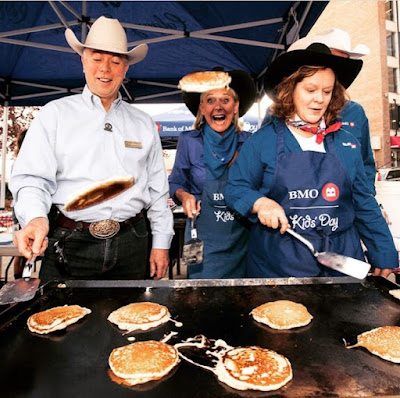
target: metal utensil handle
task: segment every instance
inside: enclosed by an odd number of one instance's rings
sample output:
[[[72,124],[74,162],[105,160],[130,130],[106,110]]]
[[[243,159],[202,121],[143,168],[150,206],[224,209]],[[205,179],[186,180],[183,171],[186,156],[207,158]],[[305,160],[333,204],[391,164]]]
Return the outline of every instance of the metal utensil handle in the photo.
[[[31,276],[32,268],[36,259],[37,255],[33,255],[26,263],[23,270],[22,276],[25,280],[29,280]]]
[[[285,231],[287,232],[299,240],[304,244],[311,250],[314,255],[315,255],[319,254],[316,252],[314,247],[311,242],[306,239],[302,236],[290,228]]]
[[[197,215],[196,213],[192,215],[191,224],[191,238],[193,239],[197,239],[197,235],[196,222]]]

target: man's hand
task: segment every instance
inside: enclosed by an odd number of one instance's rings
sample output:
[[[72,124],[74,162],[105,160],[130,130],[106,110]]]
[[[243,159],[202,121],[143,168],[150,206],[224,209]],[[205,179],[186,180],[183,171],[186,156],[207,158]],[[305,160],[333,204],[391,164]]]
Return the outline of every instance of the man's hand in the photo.
[[[265,197],[261,197],[255,202],[253,206],[252,212],[257,214],[260,223],[269,227],[276,229],[280,227],[280,232],[281,234],[285,233],[290,226],[284,210],[277,202],[271,199]]]
[[[49,231],[49,224],[47,218],[42,217],[38,217],[30,221],[25,227],[18,231],[16,233],[13,240],[19,251],[21,255],[29,259],[34,255],[38,256],[42,255],[48,246],[48,242],[47,235]]]
[[[169,249],[152,249],[150,256],[150,277],[154,277],[154,279],[158,280],[164,277],[168,268],[169,264]]]

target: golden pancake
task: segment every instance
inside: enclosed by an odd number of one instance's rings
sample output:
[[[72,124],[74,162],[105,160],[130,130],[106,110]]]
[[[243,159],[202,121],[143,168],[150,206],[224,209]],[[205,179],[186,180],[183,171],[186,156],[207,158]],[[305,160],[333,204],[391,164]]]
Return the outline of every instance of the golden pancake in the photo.
[[[125,346],[114,349],[109,356],[109,365],[113,373],[120,378],[124,379],[128,385],[142,384],[152,380],[157,380],[168,374],[179,362],[179,357],[178,352],[175,347],[165,343],[151,340],[149,341],[136,342]]]
[[[271,350],[255,346],[249,347],[237,347],[227,351],[217,365],[215,372],[219,380],[225,383],[234,389],[243,390],[256,390],[267,391],[279,389],[292,379],[293,375],[291,365],[287,358]]]
[[[122,307],[114,311],[109,315],[108,320],[117,325],[120,329],[129,331],[140,330],[146,330],[160,325],[170,320],[170,314],[167,307],[156,303],[148,302],[139,302],[137,303],[132,303]]]
[[[386,360],[396,363],[400,363],[400,326],[385,326],[383,327],[379,327],[363,333],[357,336],[357,344],[345,347],[347,348],[351,348],[360,346],[365,348],[373,354],[378,356]]]
[[[393,290],[389,290],[389,293],[396,298],[400,300],[400,289],[391,289]]]
[[[81,210],[98,204],[115,197],[133,186],[135,182],[133,177],[129,176],[125,177],[115,177],[97,182],[91,186],[77,193],[64,205],[64,209],[67,211]]]
[[[58,330],[64,329],[69,325],[75,323],[86,315],[91,313],[90,309],[76,305],[66,305],[53,308],[34,314],[28,318],[27,324],[30,331],[39,334],[46,334]]]
[[[269,302],[261,305],[252,310],[251,314],[255,320],[268,326],[275,329],[289,329],[304,326],[310,323],[313,317],[304,305],[287,300],[277,300],[279,301]]]
[[[221,71],[205,71],[201,72],[195,72],[185,76],[181,79],[178,85],[178,88],[186,92],[191,92],[202,93],[210,90],[223,88],[228,87],[231,82],[232,78],[228,73]]]

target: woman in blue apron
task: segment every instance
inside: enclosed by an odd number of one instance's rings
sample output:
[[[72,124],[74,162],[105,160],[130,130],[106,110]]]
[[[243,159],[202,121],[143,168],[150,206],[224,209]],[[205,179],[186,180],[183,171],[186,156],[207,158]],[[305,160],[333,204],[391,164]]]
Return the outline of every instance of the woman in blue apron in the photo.
[[[317,252],[330,251],[361,260],[365,259],[360,240],[365,244],[369,261],[375,269],[373,274],[387,276],[398,264],[397,253],[389,230],[376,201],[368,188],[368,182],[362,163],[359,141],[342,129],[338,116],[346,100],[345,90],[356,77],[362,67],[362,61],[333,56],[327,46],[318,43],[310,46],[306,49],[290,51],[280,56],[270,65],[265,77],[265,90],[273,100],[271,121],[257,132],[246,142],[230,172],[225,195],[228,205],[254,222],[249,239],[247,277],[287,277],[340,276],[344,275],[318,263],[311,251],[301,242],[285,232],[290,227],[312,242]]]
[[[246,113],[254,101],[256,91],[252,78],[244,71],[235,70],[227,72],[215,71],[194,73],[183,78],[180,83],[184,101],[192,113],[196,115],[195,130],[180,133],[174,167],[169,178],[171,196],[175,202],[182,205],[184,213],[188,216],[185,233],[185,243],[191,239],[191,217],[196,216],[197,237],[203,242],[203,262],[188,265],[187,272],[189,278],[237,278],[244,277],[245,273],[247,246],[249,232],[248,228],[225,204],[225,187],[229,168],[233,163],[243,142],[249,137],[251,133],[241,131],[239,117]],[[193,87],[193,83],[197,84],[197,89]]]

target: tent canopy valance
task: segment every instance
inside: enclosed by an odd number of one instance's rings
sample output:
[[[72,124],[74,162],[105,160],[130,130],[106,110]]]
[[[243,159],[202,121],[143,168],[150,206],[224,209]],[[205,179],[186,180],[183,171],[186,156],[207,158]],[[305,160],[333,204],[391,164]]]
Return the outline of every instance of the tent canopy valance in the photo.
[[[296,38],[306,35],[327,4],[327,1],[259,1],[255,2],[241,1],[88,1],[0,1],[0,104],[13,105],[42,105],[50,100],[82,91],[84,83],[82,68],[79,57],[66,43],[64,33],[66,27],[73,29],[79,39],[84,41],[91,24],[101,15],[119,19],[127,31],[129,48],[145,42],[149,45],[149,53],[145,60],[129,69],[122,91],[125,100],[140,103],[165,103],[182,102],[177,83],[182,76],[195,70],[208,70],[216,66],[223,66],[226,70],[235,69],[245,70],[253,76],[262,96],[262,77],[270,62]]]
[[[326,6],[329,1],[230,1],[20,1],[0,1],[0,105],[6,105],[2,124],[2,164],[0,194],[0,207],[4,207],[7,127],[7,106],[42,106],[51,100],[83,91],[84,81],[82,67],[79,57],[67,44],[63,33],[69,26],[83,43],[91,24],[102,15],[118,19],[126,29],[129,48],[145,42],[149,45],[149,52],[145,60],[132,66],[127,73],[121,92],[124,99],[132,103],[181,103],[181,92],[176,88],[181,77],[196,70],[209,70],[218,65],[226,70],[239,69],[247,71],[255,80],[258,90],[258,99],[263,95],[262,80],[267,67],[276,56],[298,38],[306,35]]]

